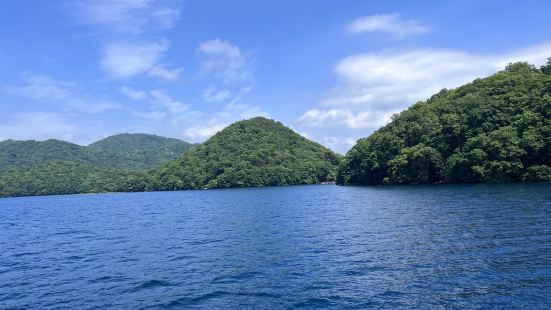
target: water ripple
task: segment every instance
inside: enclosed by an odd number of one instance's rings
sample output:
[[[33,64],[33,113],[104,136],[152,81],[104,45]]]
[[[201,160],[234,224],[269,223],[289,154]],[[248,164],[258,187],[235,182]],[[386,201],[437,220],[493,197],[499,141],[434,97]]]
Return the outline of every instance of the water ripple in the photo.
[[[0,199],[0,309],[286,309],[510,309],[547,309],[551,303],[551,184],[488,184],[466,185],[362,187],[306,186],[173,192],[33,197]]]

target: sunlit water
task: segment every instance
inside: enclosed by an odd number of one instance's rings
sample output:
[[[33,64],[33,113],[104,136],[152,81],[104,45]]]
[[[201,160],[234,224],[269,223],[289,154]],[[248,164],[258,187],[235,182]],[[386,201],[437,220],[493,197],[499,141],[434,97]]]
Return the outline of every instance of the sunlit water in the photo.
[[[0,199],[0,308],[75,309],[195,308],[214,309],[224,308],[251,309],[325,308],[338,309],[373,308],[457,309],[472,308],[519,308],[534,309],[551,307],[551,184],[493,184],[481,185],[370,187],[343,187],[328,185],[147,193],[58,196]]]

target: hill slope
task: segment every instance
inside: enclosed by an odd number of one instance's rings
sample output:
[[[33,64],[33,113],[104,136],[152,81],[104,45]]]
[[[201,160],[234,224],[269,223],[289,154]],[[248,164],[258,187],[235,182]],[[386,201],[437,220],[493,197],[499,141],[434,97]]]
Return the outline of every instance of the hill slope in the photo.
[[[53,161],[70,161],[95,165],[102,167],[115,168],[131,170],[145,170],[162,164],[176,158],[194,145],[180,140],[145,134],[120,134],[105,138],[86,147],[63,141],[52,139],[44,141],[19,141],[9,140],[0,142],[0,172],[15,168],[21,168],[31,166],[40,166]]]
[[[24,196],[85,193],[107,192],[114,191],[120,184],[124,182],[130,173],[126,170],[100,167],[91,164],[73,161],[63,161],[57,160],[45,164],[36,166],[15,168],[5,171],[0,174],[0,197]]]
[[[86,147],[81,146],[71,143],[53,139],[43,141],[21,141],[9,140],[0,142],[0,172],[19,167],[41,165],[45,163],[57,160],[65,160],[79,162],[89,162],[92,160],[86,152]]]
[[[525,63],[510,64],[505,70],[487,78],[477,80],[453,90],[443,90],[426,101],[417,103],[408,109],[393,117],[393,121],[366,138],[361,139],[347,154],[339,171],[338,184],[396,184],[454,182],[490,182],[551,180],[551,58],[547,65],[537,69]]]
[[[165,163],[179,156],[193,145],[189,143],[175,139],[143,134],[123,134],[106,138],[86,147],[67,142],[57,140],[37,141],[15,141],[11,140],[0,142],[0,196],[13,196],[81,193],[113,191],[123,183],[127,176],[138,171],[143,171]]]
[[[257,186],[297,184],[308,184],[335,180],[339,156],[324,147],[301,136],[278,122],[260,117],[237,122],[220,131],[206,142],[187,152],[177,159],[157,169],[150,171],[144,179],[135,179],[128,183],[126,190],[165,190]]]
[[[86,149],[97,158],[96,163],[110,167],[137,170],[144,170],[153,167],[158,166],[176,158],[193,146],[192,144],[176,139],[147,134],[129,134],[125,133],[111,136],[91,144]]]

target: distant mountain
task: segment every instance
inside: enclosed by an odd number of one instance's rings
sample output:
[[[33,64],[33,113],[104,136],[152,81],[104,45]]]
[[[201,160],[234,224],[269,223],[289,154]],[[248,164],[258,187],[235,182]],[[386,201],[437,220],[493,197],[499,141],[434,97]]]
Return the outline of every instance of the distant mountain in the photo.
[[[158,166],[176,158],[194,145],[180,140],[144,134],[122,134],[105,138],[88,146],[81,146],[71,143],[52,139],[44,141],[19,141],[9,140],[0,142],[0,196],[42,195],[114,191],[123,183],[128,175]]]
[[[120,169],[107,168],[83,162],[55,160],[41,165],[26,167],[17,167],[0,173],[0,197],[63,194],[106,192],[115,191],[126,179],[130,173],[129,171]]]
[[[81,146],[71,143],[53,139],[43,141],[23,141],[7,140],[0,143],[0,172],[15,168],[19,168],[24,167],[40,165],[57,160],[63,160],[79,162],[90,162],[93,160],[86,151],[86,147]]]
[[[125,133],[111,136],[91,144],[87,148],[90,153],[97,156],[96,164],[101,164],[109,167],[136,170],[143,170],[158,166],[176,158],[194,145],[174,138],[168,138],[147,134],[129,134]]]
[[[415,104],[408,109],[393,117],[393,121],[366,138],[361,139],[347,154],[339,174],[339,184],[387,184],[483,182],[534,181],[551,181],[551,57],[547,65],[539,68],[523,63],[509,65],[505,70],[484,79],[479,79],[453,90],[443,90],[426,101]]]
[[[179,158],[149,172],[140,178],[132,178],[124,190],[167,190],[234,187],[279,185],[306,184],[335,181],[340,156],[328,149],[299,135],[279,122],[260,117],[236,122],[216,134],[207,141],[185,153]]]
[[[71,143],[53,139],[42,141],[19,141],[9,140],[0,142],[0,172],[15,168],[22,168],[30,166],[40,166],[53,161],[70,161],[95,165],[101,167],[131,170],[145,170],[162,164],[174,159],[194,145],[180,140],[145,134],[120,134],[105,138],[86,147]]]

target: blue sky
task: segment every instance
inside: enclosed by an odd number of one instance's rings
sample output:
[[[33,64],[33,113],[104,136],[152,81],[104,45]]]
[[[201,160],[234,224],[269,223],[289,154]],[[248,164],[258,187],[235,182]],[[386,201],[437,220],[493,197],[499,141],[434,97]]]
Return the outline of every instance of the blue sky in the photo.
[[[358,138],[366,136],[389,121],[392,114],[400,111],[445,87],[451,88],[502,69],[510,61],[527,61],[541,66],[551,54],[551,1],[307,1],[228,1],[102,0],[24,1],[2,1],[0,7],[0,140],[56,138],[84,144],[121,132],[143,132],[178,138],[193,142],[201,142],[234,121],[259,115],[277,119],[304,135],[344,154]]]

